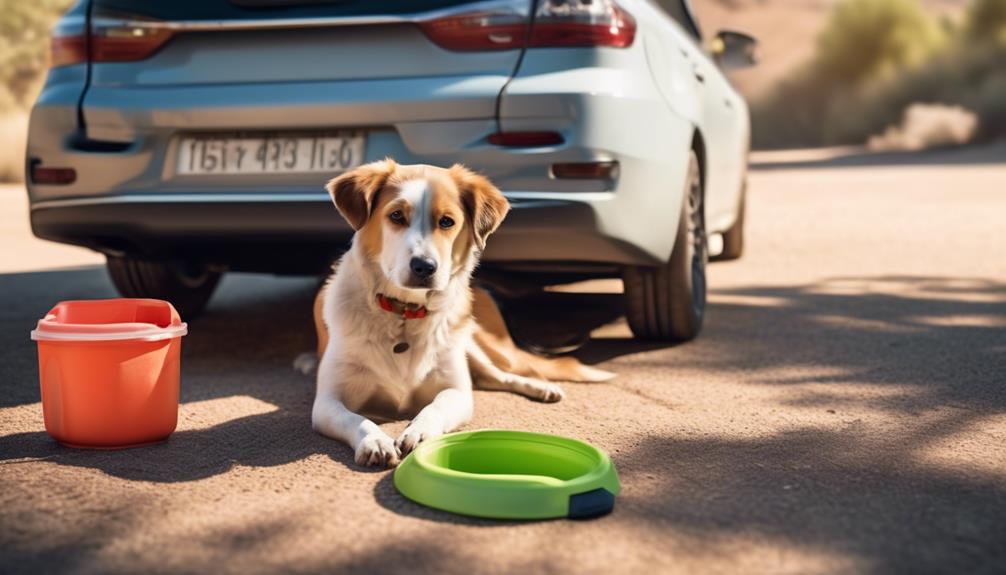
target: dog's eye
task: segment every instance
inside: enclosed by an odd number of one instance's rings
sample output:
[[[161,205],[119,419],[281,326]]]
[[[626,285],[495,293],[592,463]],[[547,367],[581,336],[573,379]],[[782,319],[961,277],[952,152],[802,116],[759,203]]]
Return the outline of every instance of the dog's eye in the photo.
[[[455,225],[455,221],[451,218],[447,216],[442,216],[438,223],[439,227],[443,229],[449,229]]]
[[[393,222],[400,225],[405,225],[405,218],[404,213],[400,210],[396,210],[389,214],[389,219]]]

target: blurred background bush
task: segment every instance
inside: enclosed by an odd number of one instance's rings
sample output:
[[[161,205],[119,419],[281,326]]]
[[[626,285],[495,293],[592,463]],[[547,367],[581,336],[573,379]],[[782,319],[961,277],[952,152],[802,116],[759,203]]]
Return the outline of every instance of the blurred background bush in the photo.
[[[977,121],[970,138],[989,139],[1006,136],[1006,0],[970,0],[957,15],[950,12],[938,17],[914,0],[845,0],[834,5],[811,55],[804,63],[765,94],[752,102],[753,144],[759,148],[797,147],[865,143],[870,137],[919,115],[905,115],[914,104],[940,104],[971,113]],[[945,114],[948,123],[965,117],[956,114]],[[935,144],[948,143],[936,138]]]
[[[762,40],[764,57],[761,66],[734,74],[735,81],[752,103],[753,147],[780,148],[874,143],[880,149],[908,149],[1006,137],[1006,0],[692,0],[708,37],[721,27],[750,31]],[[0,0],[0,131],[6,144],[0,151],[0,181],[19,181],[23,176],[23,154],[27,112],[44,79],[50,26],[73,0]]]
[[[0,0],[0,68],[0,111],[6,112],[25,108],[30,105],[42,80],[47,61],[48,33],[56,18],[71,4],[71,0]]]
[[[0,135],[5,143],[0,153],[0,181],[19,181],[23,178],[24,160],[24,143],[27,125],[27,111],[42,85],[48,58],[48,34],[52,25],[61,13],[71,5],[72,0],[0,0]]]

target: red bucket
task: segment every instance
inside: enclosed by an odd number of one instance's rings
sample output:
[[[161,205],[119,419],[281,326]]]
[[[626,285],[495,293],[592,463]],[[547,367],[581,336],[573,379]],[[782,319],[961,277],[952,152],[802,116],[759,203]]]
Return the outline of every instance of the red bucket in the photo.
[[[60,443],[75,447],[110,449],[142,445],[166,439],[176,428],[179,395],[181,338],[188,328],[170,302],[150,299],[112,299],[85,301],[68,301],[57,304],[38,324],[31,336],[38,344],[40,383],[44,419],[47,432]]]

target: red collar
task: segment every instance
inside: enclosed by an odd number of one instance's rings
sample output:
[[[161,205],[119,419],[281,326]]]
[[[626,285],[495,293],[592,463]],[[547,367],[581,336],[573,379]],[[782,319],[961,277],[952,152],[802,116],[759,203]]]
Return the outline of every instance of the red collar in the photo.
[[[383,310],[400,315],[405,319],[418,319],[425,318],[427,314],[427,308],[418,304],[407,303],[378,293],[376,297],[378,304]]]

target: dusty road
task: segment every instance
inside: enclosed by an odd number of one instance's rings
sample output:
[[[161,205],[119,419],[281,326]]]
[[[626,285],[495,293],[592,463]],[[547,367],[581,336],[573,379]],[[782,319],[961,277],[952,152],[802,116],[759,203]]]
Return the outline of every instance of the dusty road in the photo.
[[[877,159],[763,155],[751,177],[748,256],[712,267],[709,320],[699,341],[673,348],[631,342],[612,295],[551,295],[550,307],[558,317],[572,305],[590,304],[589,318],[617,318],[596,330],[581,356],[622,374],[612,385],[566,385],[568,399],[556,405],[539,405],[511,395],[476,392],[476,418],[467,428],[501,427],[558,433],[588,440],[611,452],[624,486],[613,515],[587,522],[556,521],[522,524],[465,519],[422,508],[397,495],[386,472],[363,472],[352,464],[349,449],[310,432],[311,381],[290,371],[290,359],[312,345],[309,323],[312,280],[231,276],[184,343],[182,405],[178,432],[163,445],[120,452],[84,452],[58,447],[42,430],[34,350],[27,333],[35,320],[56,300],[113,295],[100,267],[48,270],[52,265],[93,264],[94,256],[29,240],[23,221],[24,204],[17,190],[1,190],[0,325],[0,572],[141,572],[562,573],[789,572],[793,573],[1006,572],[1006,163],[1006,149],[1000,148]]]

